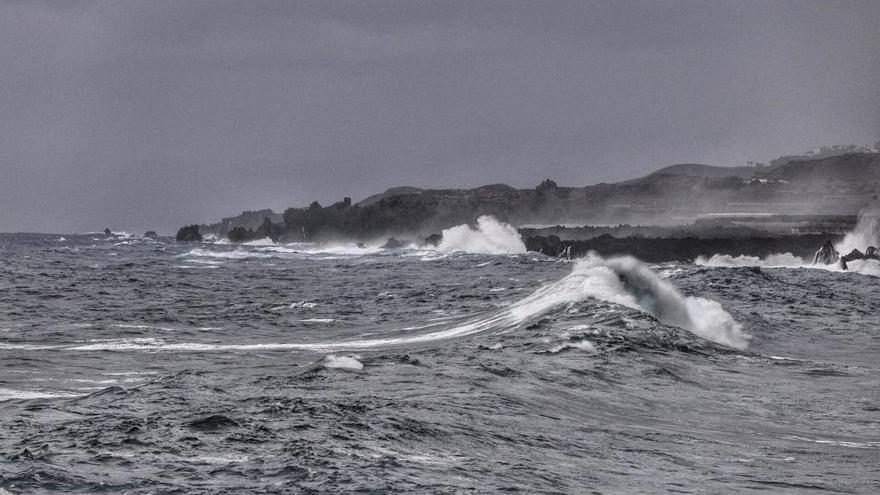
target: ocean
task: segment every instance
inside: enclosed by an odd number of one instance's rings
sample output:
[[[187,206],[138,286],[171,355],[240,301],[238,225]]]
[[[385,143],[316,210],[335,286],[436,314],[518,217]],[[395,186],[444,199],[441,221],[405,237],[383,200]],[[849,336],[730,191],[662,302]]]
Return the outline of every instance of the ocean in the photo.
[[[526,251],[512,228],[487,220],[476,230],[463,226],[447,232],[439,248],[413,246],[392,250],[351,245],[185,243],[127,235],[1,234],[0,248],[0,493],[558,493],[879,493],[880,486],[880,272],[876,261],[858,262],[850,272],[816,268],[785,254],[766,259],[724,256],[652,266],[627,257],[561,260]]]

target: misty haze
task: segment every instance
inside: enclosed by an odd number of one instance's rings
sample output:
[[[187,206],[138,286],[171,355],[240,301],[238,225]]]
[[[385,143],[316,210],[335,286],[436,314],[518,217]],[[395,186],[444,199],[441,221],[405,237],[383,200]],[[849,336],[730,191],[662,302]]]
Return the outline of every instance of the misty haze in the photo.
[[[0,13],[0,495],[64,493],[866,493],[879,493],[880,422],[880,3],[872,1],[313,1],[122,1],[7,1]]]

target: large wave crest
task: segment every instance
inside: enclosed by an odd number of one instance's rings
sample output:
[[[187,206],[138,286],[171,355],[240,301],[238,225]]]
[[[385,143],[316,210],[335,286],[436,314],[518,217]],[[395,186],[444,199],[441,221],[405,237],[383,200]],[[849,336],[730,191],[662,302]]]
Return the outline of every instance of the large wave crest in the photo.
[[[461,336],[495,328],[520,324],[539,317],[553,308],[594,298],[637,309],[655,316],[661,322],[682,328],[702,338],[721,344],[741,349],[747,346],[750,336],[743,331],[741,326],[722,307],[718,302],[702,298],[682,296],[668,281],[661,278],[643,262],[628,256],[604,258],[592,252],[576,262],[571,273],[557,282],[546,284],[527,297],[514,303],[498,313],[449,330],[419,336],[414,339],[427,340]]]
[[[492,216],[482,216],[477,219],[477,224],[475,229],[467,225],[460,225],[446,229],[442,231],[442,239],[437,248],[438,252],[447,253],[462,251],[477,254],[518,254],[526,252],[526,248],[516,228],[508,224],[500,222]]]
[[[634,258],[626,256],[606,259],[592,252],[576,262],[571,273],[558,281],[544,285],[528,296],[493,314],[475,319],[456,327],[414,336],[333,344],[348,349],[439,340],[512,327],[538,318],[554,308],[592,298],[603,300],[643,311],[653,315],[661,322],[682,328],[700,337],[721,344],[741,349],[746,347],[750,338],[718,302],[707,299],[683,296],[668,282],[657,275],[649,266]]]
[[[582,297],[593,297],[648,312],[664,323],[682,328],[708,340],[737,348],[745,348],[750,337],[742,331],[742,326],[727,313],[718,302],[702,298],[682,296],[668,281],[661,278],[645,264],[630,256],[616,257],[606,259],[591,252],[587,257],[576,263],[572,274],[558,282],[574,290]]]

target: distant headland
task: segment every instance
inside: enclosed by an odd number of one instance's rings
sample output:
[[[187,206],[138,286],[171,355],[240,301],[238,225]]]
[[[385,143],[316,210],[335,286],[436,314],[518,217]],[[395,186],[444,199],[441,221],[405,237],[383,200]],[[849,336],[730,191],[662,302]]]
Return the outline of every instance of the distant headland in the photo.
[[[656,242],[642,256],[648,260],[669,258],[665,251],[681,252],[680,239],[740,239],[744,255],[782,250],[811,256],[822,239],[840,237],[853,226],[861,209],[877,204],[880,191],[880,152],[837,147],[824,149],[825,153],[787,157],[763,164],[740,167],[724,167],[696,164],[675,164],[634,180],[580,187],[563,187],[548,178],[532,189],[517,189],[501,183],[469,189],[424,189],[398,186],[355,203],[348,197],[326,207],[314,202],[303,208],[288,208],[281,214],[271,210],[247,211],[212,224],[186,226],[179,230],[177,240],[227,239],[231,242],[245,242],[266,238],[279,242],[373,241],[390,238],[437,242],[441,231],[456,225],[471,224],[480,216],[489,215],[519,228],[530,250],[555,251],[576,243],[611,254],[631,251],[629,239],[665,239],[663,243]],[[704,241],[707,250],[717,249],[719,241]],[[696,254],[704,249],[689,249]]]

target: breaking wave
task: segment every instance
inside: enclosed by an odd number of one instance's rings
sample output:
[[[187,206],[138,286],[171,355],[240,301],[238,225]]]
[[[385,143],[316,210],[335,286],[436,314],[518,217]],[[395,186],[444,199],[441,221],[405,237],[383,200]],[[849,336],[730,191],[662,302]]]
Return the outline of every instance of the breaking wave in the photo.
[[[682,328],[710,341],[738,348],[745,348],[750,337],[742,331],[742,326],[727,313],[718,302],[702,298],[682,296],[668,281],[661,278],[645,264],[629,256],[605,258],[590,252],[586,258],[577,261],[572,274],[555,284],[561,287],[549,286],[549,290],[562,289],[575,292],[580,297],[592,297],[648,312],[664,323]]]
[[[466,225],[459,225],[442,231],[442,239],[437,248],[440,253],[463,252],[477,254],[520,254],[526,252],[526,248],[516,228],[508,224],[500,222],[492,216],[482,216],[477,219],[476,229]]]

